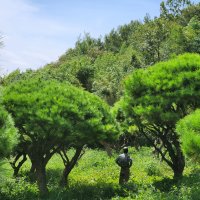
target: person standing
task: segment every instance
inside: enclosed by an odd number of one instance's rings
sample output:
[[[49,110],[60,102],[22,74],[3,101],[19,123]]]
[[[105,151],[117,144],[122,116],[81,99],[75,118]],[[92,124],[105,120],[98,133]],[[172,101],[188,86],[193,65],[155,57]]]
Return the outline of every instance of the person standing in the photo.
[[[132,160],[128,154],[128,147],[124,147],[123,150],[123,154],[121,154],[117,157],[116,162],[121,168],[120,172],[119,183],[121,185],[128,182],[130,175],[130,168],[132,165]]]

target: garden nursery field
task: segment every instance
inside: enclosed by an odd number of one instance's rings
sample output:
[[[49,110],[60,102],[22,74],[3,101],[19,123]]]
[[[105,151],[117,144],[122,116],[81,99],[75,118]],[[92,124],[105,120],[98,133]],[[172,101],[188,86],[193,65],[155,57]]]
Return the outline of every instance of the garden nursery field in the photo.
[[[108,199],[119,200],[123,199],[154,200],[200,200],[200,49],[200,3],[196,3],[189,0],[166,0],[159,3],[160,15],[152,18],[148,15],[144,16],[143,20],[133,20],[112,30],[103,37],[93,38],[88,32],[78,38],[73,48],[69,48],[55,61],[36,69],[17,69],[0,76],[0,200],[104,200]],[[4,49],[4,38],[0,33],[0,48]],[[48,5],[54,1],[45,1],[44,5]],[[127,181],[130,169],[130,177]],[[127,152],[132,159],[128,157]]]
[[[187,160],[183,178],[177,181],[172,180],[173,174],[169,167],[157,158],[153,157],[152,149],[148,147],[144,147],[138,151],[133,148],[130,149],[130,155],[133,160],[133,165],[131,168],[131,174],[129,182],[123,186],[119,186],[118,182],[119,176],[119,167],[115,164],[116,152],[110,158],[105,151],[99,150],[94,150],[86,149],[85,153],[74,169],[70,174],[68,187],[62,189],[57,185],[61,176],[63,168],[63,163],[59,156],[55,155],[47,166],[47,170],[48,186],[50,191],[48,196],[43,199],[59,200],[64,199],[70,200],[75,199],[79,200],[108,199],[125,199],[156,200],[160,199],[179,200],[196,200],[200,199],[200,169],[198,165],[194,165],[190,160]],[[30,164],[28,161],[22,168],[19,176],[16,180],[10,177],[13,172],[8,164],[3,165],[1,169],[1,176],[0,199],[5,200],[12,199],[29,200],[40,199],[36,183],[31,183],[27,174],[30,168]]]

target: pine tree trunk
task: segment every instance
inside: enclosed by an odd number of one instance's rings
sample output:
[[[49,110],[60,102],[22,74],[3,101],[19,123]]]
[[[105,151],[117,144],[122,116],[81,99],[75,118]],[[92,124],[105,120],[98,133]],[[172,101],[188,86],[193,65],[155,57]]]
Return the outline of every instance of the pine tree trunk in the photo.
[[[65,168],[64,168],[62,176],[60,182],[60,186],[64,187],[68,185],[68,176],[71,171],[70,167],[69,166],[65,166]]]
[[[166,156],[162,157],[172,169],[174,174],[174,179],[178,179],[182,177],[185,165],[185,160],[181,147],[179,140],[179,138],[175,131],[171,131],[169,135],[165,134],[165,137],[161,137],[163,144],[167,150],[168,154],[169,152],[170,161],[165,157]],[[166,136],[170,136],[169,138]],[[168,133],[170,132],[168,131],[167,131]]]
[[[178,143],[178,147],[176,144],[176,149],[177,153],[176,158],[172,161],[174,161],[173,163],[173,167],[172,167],[174,174],[174,179],[178,179],[182,177],[185,165],[185,159],[183,153],[179,144],[179,141]]]
[[[24,163],[27,159],[26,154],[22,154],[24,153],[21,154],[17,157],[16,158],[12,165],[12,166],[14,170],[13,176],[16,177],[17,177],[20,169]],[[19,162],[17,166],[15,166],[16,162],[18,161],[21,156],[23,156],[23,159]]]
[[[34,164],[32,162],[30,170],[29,175],[31,181],[35,181],[36,179],[36,168]]]
[[[66,165],[65,164],[65,168],[64,168],[62,176],[60,182],[60,186],[62,186],[63,187],[68,185],[68,176],[71,171],[77,162],[77,160],[78,160],[82,150],[82,147],[78,147],[80,148],[77,148],[75,153],[73,157],[70,162]]]
[[[46,174],[45,165],[41,163],[38,164],[34,166],[36,166],[36,174],[37,182],[39,190],[41,196],[43,196],[47,195],[48,191],[46,179]]]
[[[33,163],[32,164],[30,170],[31,175],[32,174],[35,173],[36,168],[35,167]]]

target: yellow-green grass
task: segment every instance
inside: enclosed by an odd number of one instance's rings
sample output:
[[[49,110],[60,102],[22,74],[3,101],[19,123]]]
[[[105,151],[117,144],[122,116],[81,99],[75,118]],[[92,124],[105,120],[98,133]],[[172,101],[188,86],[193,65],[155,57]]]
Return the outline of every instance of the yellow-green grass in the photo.
[[[161,162],[159,158],[153,157],[151,148],[143,148],[139,151],[137,151],[132,147],[129,152],[133,160],[133,165],[131,168],[131,176],[128,184],[122,187],[118,186],[118,181],[120,168],[115,163],[115,159],[118,154],[114,152],[112,157],[109,157],[105,151],[101,150],[95,150],[87,149],[85,153],[78,163],[69,175],[69,186],[65,188],[59,188],[59,181],[64,167],[61,158],[56,154],[50,161],[47,166],[47,175],[49,192],[49,196],[44,199],[48,199],[96,199],[175,199],[196,199],[200,198],[200,168],[189,160],[185,169],[183,179],[176,182],[172,180],[173,175],[172,170],[163,162]],[[12,178],[12,170],[9,164],[5,163],[0,167],[5,169],[1,170],[0,193],[0,199],[33,199],[40,199],[38,193],[37,184],[29,181],[28,174],[30,167],[30,161],[27,161],[21,169],[19,178],[15,179]],[[73,151],[69,152],[70,156],[73,152]]]

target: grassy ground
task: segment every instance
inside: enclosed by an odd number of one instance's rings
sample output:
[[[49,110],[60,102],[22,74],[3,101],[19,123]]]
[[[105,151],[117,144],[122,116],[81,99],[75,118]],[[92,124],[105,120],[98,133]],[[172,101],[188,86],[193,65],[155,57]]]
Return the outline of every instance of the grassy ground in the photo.
[[[130,149],[130,154],[133,159],[133,165],[131,169],[131,175],[129,183],[123,187],[118,186],[119,168],[115,163],[116,154],[109,158],[104,151],[92,150],[88,149],[77,165],[70,174],[68,187],[63,189],[59,188],[58,184],[62,173],[63,165],[59,156],[55,155],[49,163],[47,167],[48,187],[50,191],[49,196],[44,199],[53,200],[71,200],[76,199],[80,200],[111,199],[117,200],[125,199],[154,200],[162,199],[177,200],[175,199],[187,200],[191,199],[196,200],[200,199],[200,168],[188,160],[184,173],[184,177],[178,182],[174,182],[172,179],[172,171],[164,163],[153,157],[149,148],[142,148],[139,152],[134,149]],[[10,167],[7,163],[1,164],[0,181],[0,199],[5,200],[15,199],[17,200],[40,199],[38,195],[38,191],[36,183],[31,183],[28,178],[27,174],[31,164],[28,161],[23,167],[20,173],[20,177],[16,179],[12,179],[12,171]]]

